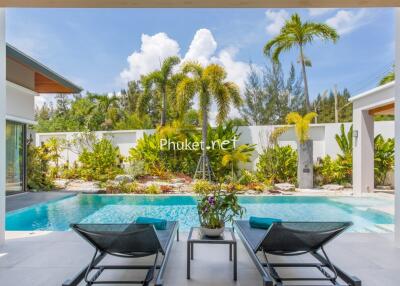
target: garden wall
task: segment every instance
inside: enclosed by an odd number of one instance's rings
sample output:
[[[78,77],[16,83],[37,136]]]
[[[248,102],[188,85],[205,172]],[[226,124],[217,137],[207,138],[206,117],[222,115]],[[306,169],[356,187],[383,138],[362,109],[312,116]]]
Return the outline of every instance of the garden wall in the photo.
[[[314,155],[314,161],[321,157],[328,155],[335,157],[340,151],[335,139],[335,135],[340,132],[340,123],[330,123],[328,124],[312,124],[310,131],[310,136],[313,141]],[[247,166],[249,169],[254,168],[257,162],[258,156],[267,146],[269,136],[276,126],[243,126],[238,128],[241,135],[238,141],[238,145],[247,143],[256,144],[256,149],[252,157],[252,163]],[[123,156],[128,156],[130,148],[135,147],[137,140],[143,137],[143,134],[150,134],[154,133],[154,129],[148,130],[132,130],[110,131],[99,131],[95,133],[98,138],[109,138],[115,146],[118,146]],[[73,132],[62,132],[58,133],[37,133],[35,136],[35,144],[38,146],[52,137],[63,139],[71,140],[79,133]],[[381,134],[386,138],[394,138],[394,121],[380,121],[375,123],[375,135]],[[279,137],[278,143],[281,145],[290,145],[296,149],[296,138],[294,130],[291,129]],[[61,163],[68,161],[72,164],[78,157],[76,150],[64,150],[61,155]],[[346,132],[350,127],[351,123],[345,123]]]

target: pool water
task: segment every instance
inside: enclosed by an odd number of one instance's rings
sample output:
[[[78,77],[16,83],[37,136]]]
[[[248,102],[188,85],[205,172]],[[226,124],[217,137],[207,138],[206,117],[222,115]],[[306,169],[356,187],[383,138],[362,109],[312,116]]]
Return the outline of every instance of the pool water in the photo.
[[[81,222],[90,223],[130,223],[138,216],[148,216],[180,221],[180,230],[186,231],[192,226],[199,225],[196,207],[196,197],[190,196],[142,196],[120,195],[86,195],[82,194],[55,201],[36,205],[23,209],[7,213],[6,218],[6,230],[48,230],[63,231],[69,229],[69,224]],[[393,200],[381,198],[329,197],[288,196],[241,196],[239,199],[241,204],[246,210],[245,218],[252,216],[264,216],[278,218],[289,221],[352,221],[355,225],[349,230],[355,232],[388,232],[395,219],[391,215],[371,209],[375,207],[383,207],[393,205]]]

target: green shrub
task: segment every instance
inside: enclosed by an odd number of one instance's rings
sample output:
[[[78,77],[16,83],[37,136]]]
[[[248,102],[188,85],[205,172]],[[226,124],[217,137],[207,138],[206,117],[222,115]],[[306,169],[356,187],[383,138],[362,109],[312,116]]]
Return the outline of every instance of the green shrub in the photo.
[[[321,159],[314,167],[314,176],[316,185],[333,184],[342,184],[351,183],[352,179],[352,158],[350,155],[339,157],[336,159],[332,159],[328,154],[326,157]]]
[[[218,188],[218,186],[217,185],[206,180],[196,180],[193,185],[193,191],[197,194],[208,194],[213,192],[217,190]]]
[[[159,186],[154,184],[148,186],[144,189],[144,193],[147,194],[160,194],[161,192],[161,190]]]
[[[94,144],[92,151],[85,149],[83,151],[79,156],[79,162],[81,163],[80,170],[81,177],[87,180],[92,180],[105,181],[114,179],[116,175],[123,173],[123,172],[120,166],[120,162],[121,158],[118,147],[114,147],[110,141],[106,139],[102,139]]]
[[[283,146],[275,145],[275,146],[267,148],[264,151],[260,156],[257,165],[257,174],[260,180],[268,181],[268,184],[283,183],[283,182],[296,183],[297,179],[297,151],[290,146]]]
[[[255,183],[259,182],[258,181],[257,176],[251,172],[247,170],[242,169],[241,172],[240,176],[237,182],[238,183],[243,185],[247,185]]]
[[[175,123],[158,129],[155,134],[149,135],[145,134],[137,143],[136,147],[130,150],[129,162],[133,162],[139,160],[144,162],[144,166],[145,172],[152,175],[156,175],[166,173],[182,173],[186,175],[193,176],[199,159],[201,154],[201,150],[177,150],[165,148],[161,148],[161,140],[165,139],[171,142],[183,142],[186,140],[190,143],[196,142],[200,143],[202,138],[199,130],[193,128],[181,127]],[[227,139],[230,144],[224,145],[224,149],[220,148],[213,148],[207,151],[212,169],[217,178],[222,178],[229,174],[236,173],[240,162],[248,162],[254,147],[247,144],[239,146],[234,146],[232,139],[240,137],[240,133],[237,132],[237,128],[230,123],[213,128],[209,127],[208,130],[207,145],[211,145],[211,142],[222,142]]]
[[[131,160],[129,163],[129,164],[125,169],[126,174],[131,176],[134,178],[136,178],[142,176],[146,174],[144,161],[140,160]]]
[[[27,184],[28,188],[34,190],[47,191],[51,190],[54,186],[50,172],[49,173],[50,168],[49,164],[50,160],[48,153],[49,153],[45,145],[39,147],[33,146],[32,142],[28,142],[27,153]]]
[[[375,182],[376,185],[381,185],[385,184],[388,172],[393,170],[394,166],[394,139],[390,138],[385,140],[382,135],[376,135],[374,142],[374,146],[375,151],[374,160]]]

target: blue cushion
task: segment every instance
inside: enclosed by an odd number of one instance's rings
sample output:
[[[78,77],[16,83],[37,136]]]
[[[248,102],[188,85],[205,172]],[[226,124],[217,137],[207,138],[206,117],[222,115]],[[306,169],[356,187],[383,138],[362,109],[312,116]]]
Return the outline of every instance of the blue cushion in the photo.
[[[275,222],[282,222],[282,219],[263,217],[257,217],[251,216],[249,220],[249,223],[252,228],[269,229],[270,226]]]
[[[159,230],[166,230],[167,226],[167,221],[163,219],[154,218],[148,217],[138,217],[135,222],[138,224],[153,224],[156,229]]]

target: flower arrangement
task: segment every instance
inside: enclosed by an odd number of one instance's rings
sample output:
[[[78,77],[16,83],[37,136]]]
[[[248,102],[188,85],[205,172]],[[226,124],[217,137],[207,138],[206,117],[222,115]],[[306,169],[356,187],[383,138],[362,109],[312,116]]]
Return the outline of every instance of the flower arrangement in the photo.
[[[202,193],[200,195],[197,206],[201,227],[207,229],[223,229],[226,222],[232,222],[235,217],[242,217],[244,213],[245,209],[240,206],[236,192],[227,192],[221,189],[221,185],[213,185],[213,188],[208,188]]]

